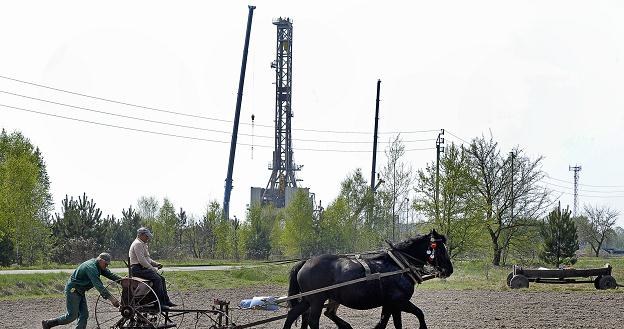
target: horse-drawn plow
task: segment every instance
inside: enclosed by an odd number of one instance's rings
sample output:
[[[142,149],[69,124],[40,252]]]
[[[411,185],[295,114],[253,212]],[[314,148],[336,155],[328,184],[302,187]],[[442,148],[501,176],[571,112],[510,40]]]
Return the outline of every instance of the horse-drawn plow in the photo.
[[[321,309],[327,308],[325,315],[337,323],[344,323],[335,313],[339,305],[359,309],[369,309],[382,307],[382,329],[390,316],[400,323],[400,311],[414,313],[423,325],[422,312],[409,301],[416,285],[439,276],[446,277],[453,272],[444,244],[445,240],[433,231],[430,235],[415,238],[386,250],[372,253],[366,257],[359,255],[324,255],[296,264],[291,271],[288,297],[256,297],[241,302],[235,310],[242,312],[249,310],[275,310],[289,306],[288,313],[245,323],[237,323],[233,318],[229,300],[215,299],[208,308],[190,307],[185,304],[181,293],[175,292],[168,294],[176,307],[162,306],[149,281],[135,277],[127,277],[108,285],[107,289],[121,303],[118,308],[99,296],[95,305],[95,320],[99,329],[153,329],[176,328],[242,329],[286,319],[284,326],[288,329],[299,316],[313,328],[317,327]],[[315,280],[325,275],[324,281]],[[397,299],[388,304],[387,300]]]
[[[98,329],[152,329],[179,328],[241,329],[249,328],[268,323],[282,320],[288,316],[285,314],[268,317],[264,319],[242,324],[236,323],[231,314],[230,300],[214,299],[209,307],[204,309],[190,307],[184,304],[183,296],[179,293],[174,293],[170,296],[177,307],[169,307],[161,306],[156,295],[149,282],[139,278],[124,278],[120,281],[110,283],[107,288],[122,303],[118,309],[100,297],[96,300],[95,311],[95,317]],[[388,276],[405,273],[407,271],[394,271],[396,272],[383,273],[364,278],[348,281],[311,291],[291,296],[279,297],[265,297],[246,300],[245,306],[239,305],[236,309],[240,311],[255,310],[274,310],[284,307],[291,300],[365,281],[378,279]],[[435,278],[435,275],[423,275],[420,280],[425,281]]]

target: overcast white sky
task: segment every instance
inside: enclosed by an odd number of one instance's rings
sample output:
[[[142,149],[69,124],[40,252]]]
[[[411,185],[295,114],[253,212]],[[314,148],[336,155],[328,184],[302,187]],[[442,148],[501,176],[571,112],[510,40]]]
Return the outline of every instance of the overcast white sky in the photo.
[[[175,206],[199,217],[211,199],[222,203],[247,15],[247,4],[257,5],[254,15],[234,174],[234,188],[231,198],[231,214],[243,218],[251,186],[265,187],[269,177],[272,146],[274,106],[274,72],[269,65],[275,56],[275,16],[294,19],[293,66],[293,133],[296,164],[305,165],[298,176],[325,205],[337,196],[340,181],[359,166],[369,178],[376,80],[382,79],[380,120],[381,142],[388,142],[392,132],[401,132],[409,151],[406,158],[416,170],[435,158],[436,130],[447,129],[446,141],[458,143],[491,131],[505,153],[517,144],[533,157],[544,155],[543,169],[551,178],[545,180],[565,205],[572,205],[572,175],[567,166],[581,164],[579,204],[607,205],[622,212],[618,225],[624,225],[624,179],[622,175],[624,80],[624,2],[612,1],[229,1],[11,1],[0,12],[2,47],[0,54],[0,76],[141,106],[205,117],[175,115],[74,95],[0,78],[0,104],[29,110],[116,126],[201,139],[184,139],[79,122],[0,106],[0,128],[21,131],[41,148],[46,161],[57,208],[65,194],[76,196],[86,192],[106,213],[118,215],[142,195],[170,198]],[[173,126],[103,114],[11,95],[6,92],[95,110],[179,125]],[[250,126],[252,113],[256,117],[255,127]],[[351,132],[347,133],[314,132],[308,130]],[[384,157],[381,153],[377,165],[383,165]]]

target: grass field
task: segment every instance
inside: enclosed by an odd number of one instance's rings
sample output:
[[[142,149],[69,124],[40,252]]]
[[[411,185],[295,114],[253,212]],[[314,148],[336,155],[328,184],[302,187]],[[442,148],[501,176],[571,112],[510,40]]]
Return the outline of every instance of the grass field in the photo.
[[[292,264],[282,265],[261,265],[257,263],[246,263],[257,265],[254,267],[228,271],[210,271],[168,272],[164,274],[168,281],[174,283],[176,289],[185,291],[218,288],[233,288],[247,286],[274,285],[287,285],[288,279],[288,274]],[[431,280],[420,285],[417,289],[447,290],[445,289],[464,290],[507,290],[506,277],[511,271],[511,266],[499,267],[494,267],[484,260],[477,261],[454,261],[454,274],[446,280]],[[62,295],[64,287],[69,275],[65,273],[54,273],[52,274],[12,274],[0,275],[0,300],[58,296]],[[585,257],[580,259],[574,268],[598,268],[610,263],[613,267],[613,275],[620,284],[624,284],[624,257],[612,258],[601,258]],[[536,284],[532,283],[529,289],[537,291],[588,291],[595,290],[592,284],[578,284],[558,285]],[[241,263],[223,262],[162,262],[171,266],[176,265],[195,265],[202,264],[221,265],[225,264],[232,265]],[[624,289],[617,289],[617,293],[624,292]]]

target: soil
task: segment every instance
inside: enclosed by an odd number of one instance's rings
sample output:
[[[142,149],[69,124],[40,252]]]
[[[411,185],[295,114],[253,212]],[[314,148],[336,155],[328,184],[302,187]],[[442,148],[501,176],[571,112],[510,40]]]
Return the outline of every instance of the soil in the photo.
[[[417,290],[411,301],[423,310],[429,328],[624,328],[624,293],[611,291],[533,292],[529,289],[520,291],[463,291],[445,290],[439,291]],[[41,320],[57,316],[65,311],[65,303],[63,298],[50,298],[13,301],[0,301],[0,328],[41,328]],[[286,288],[278,286],[266,286],[262,287],[208,290],[183,294],[185,308],[209,309],[214,298],[226,299],[236,305],[240,300],[258,296],[279,295],[285,293]],[[380,309],[365,311],[356,311],[341,307],[337,313],[355,328],[373,328],[380,316]],[[235,308],[231,313],[235,323],[242,324],[286,313],[285,308],[276,312],[240,310]],[[418,324],[415,316],[403,313],[403,328],[417,328]],[[95,295],[91,293],[89,328],[95,328]],[[179,328],[195,328],[195,318],[187,315]],[[281,328],[283,320],[254,327],[255,328]],[[322,317],[321,328],[337,328],[328,318]],[[208,318],[200,318],[200,325],[196,328],[209,328]],[[73,328],[72,324],[57,328]],[[392,322],[387,328],[393,328]]]

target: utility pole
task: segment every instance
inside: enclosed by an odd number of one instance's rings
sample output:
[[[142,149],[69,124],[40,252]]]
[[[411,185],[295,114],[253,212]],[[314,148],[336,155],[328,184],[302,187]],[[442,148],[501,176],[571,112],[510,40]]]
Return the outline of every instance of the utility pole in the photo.
[[[376,161],[377,150],[378,130],[379,113],[380,91],[380,87],[381,81],[379,78],[377,82],[376,105],[375,116],[374,131],[373,150],[372,161],[371,184],[371,191],[374,191],[375,183]]]
[[[243,90],[246,68],[250,35],[253,15],[253,10],[257,7],[253,6],[248,6],[249,9],[244,47],[241,68],[239,82],[238,91],[233,129],[231,140],[231,144],[226,182],[225,188],[223,208],[223,218],[229,219],[229,207],[231,192],[233,186],[232,181],[233,171],[236,148],[241,106],[242,102]]]
[[[441,129],[441,131],[438,135],[436,142],[436,182],[435,201],[436,221],[439,221],[439,170],[440,154],[444,152],[444,129]]]
[[[573,171],[574,173],[574,199],[573,216],[576,217],[577,215],[578,195],[578,188],[579,172],[580,172],[582,168],[579,164],[575,166],[569,166],[569,171]]]
[[[373,148],[372,160],[371,181],[371,201],[368,215],[371,222],[374,218],[374,203],[376,186],[375,185],[376,163],[377,148],[378,140],[378,128],[379,114],[380,92],[380,88],[381,80],[378,78],[377,85],[376,99],[375,114],[374,131]]]
[[[514,201],[514,189],[513,191],[514,185],[514,161],[515,155],[513,151],[510,152],[511,162],[511,220],[513,221]]]

